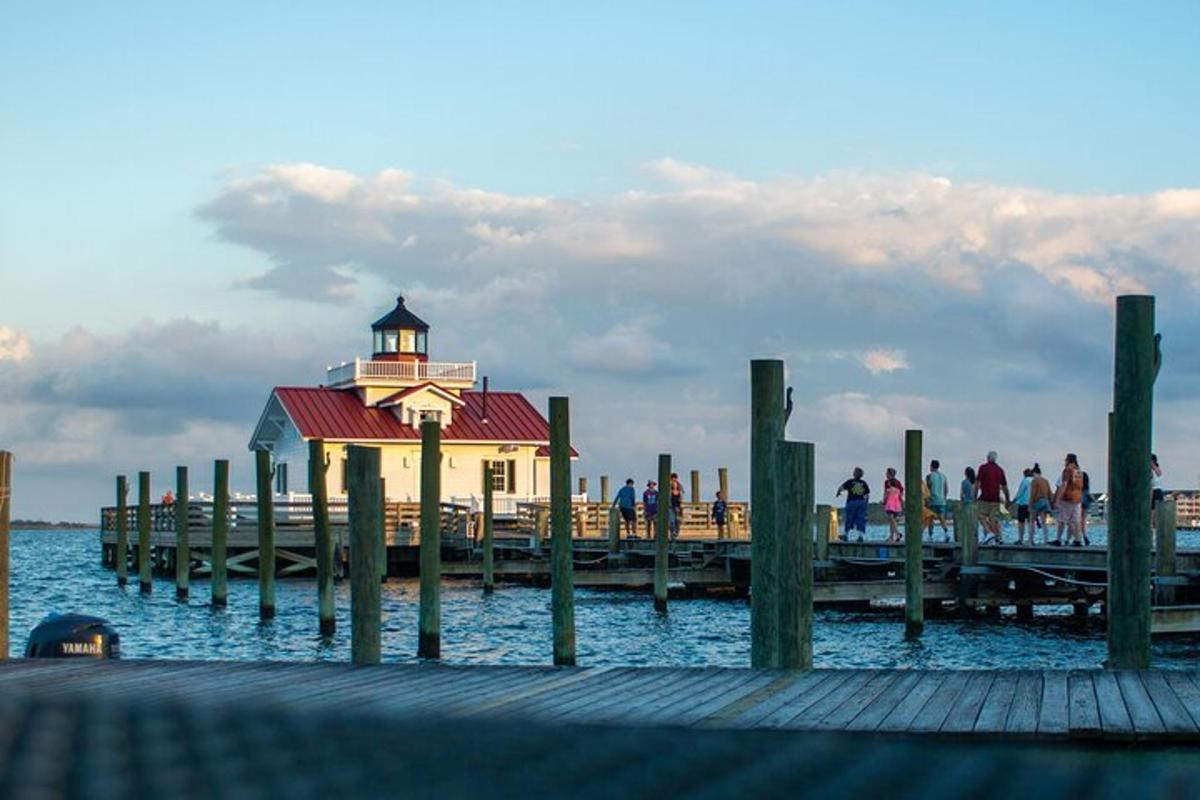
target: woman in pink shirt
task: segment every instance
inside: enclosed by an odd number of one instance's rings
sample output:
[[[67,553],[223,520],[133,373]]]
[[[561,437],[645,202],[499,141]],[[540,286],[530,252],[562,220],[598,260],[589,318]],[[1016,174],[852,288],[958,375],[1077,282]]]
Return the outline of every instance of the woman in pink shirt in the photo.
[[[888,519],[890,531],[888,539],[888,543],[897,543],[902,541],[898,527],[898,518],[903,512],[903,505],[904,485],[897,479],[895,468],[887,468],[884,485],[884,510]]]

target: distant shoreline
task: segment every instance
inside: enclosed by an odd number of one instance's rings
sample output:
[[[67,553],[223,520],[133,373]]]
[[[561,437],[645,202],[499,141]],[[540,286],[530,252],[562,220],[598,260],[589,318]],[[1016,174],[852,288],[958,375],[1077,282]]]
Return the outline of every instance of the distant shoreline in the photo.
[[[50,522],[42,520],[30,520],[16,519],[11,521],[10,526],[12,530],[74,530],[89,529],[96,528],[94,524],[75,522]]]

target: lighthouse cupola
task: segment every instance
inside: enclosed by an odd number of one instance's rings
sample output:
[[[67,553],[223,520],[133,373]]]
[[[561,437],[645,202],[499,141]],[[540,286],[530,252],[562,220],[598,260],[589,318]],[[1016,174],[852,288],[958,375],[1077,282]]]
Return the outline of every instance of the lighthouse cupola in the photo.
[[[372,324],[373,338],[373,351],[372,360],[381,361],[426,362],[428,357],[428,335],[429,325],[406,308],[404,296],[400,296],[394,309]]]

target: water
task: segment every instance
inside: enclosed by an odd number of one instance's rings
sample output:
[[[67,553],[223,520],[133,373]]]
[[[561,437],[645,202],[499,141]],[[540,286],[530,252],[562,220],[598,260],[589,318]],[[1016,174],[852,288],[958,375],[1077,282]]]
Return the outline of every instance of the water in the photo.
[[[277,618],[264,624],[257,619],[257,584],[253,580],[231,579],[228,610],[216,611],[206,605],[210,590],[207,580],[193,580],[190,604],[176,603],[172,580],[156,578],[152,596],[142,598],[135,584],[117,588],[114,573],[100,566],[96,531],[12,532],[12,651],[22,654],[28,631],[50,611],[92,613],[109,619],[121,631],[123,656],[134,658],[321,661],[349,659],[349,595],[346,581],[337,586],[338,635],[327,641],[317,636],[315,582],[303,578],[277,581]],[[818,667],[974,668],[1087,668],[1099,666],[1105,657],[1104,628],[1098,616],[1082,623],[1069,617],[1069,608],[1039,615],[1033,622],[1019,623],[1012,619],[959,621],[930,620],[920,641],[905,642],[901,610],[873,613],[818,610],[815,621],[814,658]],[[647,593],[579,589],[576,593],[577,652],[580,665],[701,665],[744,666],[749,664],[749,609],[745,600],[704,598],[675,601],[666,617],[655,614]],[[547,664],[550,660],[550,592],[544,589],[504,584],[490,597],[483,596],[477,584],[449,581],[443,583],[443,657],[453,663]],[[418,593],[416,580],[389,580],[383,590],[384,661],[415,661]],[[1160,667],[1191,668],[1200,656],[1200,636],[1155,641],[1154,661]]]

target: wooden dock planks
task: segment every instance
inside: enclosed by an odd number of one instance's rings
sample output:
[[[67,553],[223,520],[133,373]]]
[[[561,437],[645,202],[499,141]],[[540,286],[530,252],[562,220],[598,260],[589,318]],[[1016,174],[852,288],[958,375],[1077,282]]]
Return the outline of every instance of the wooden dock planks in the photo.
[[[290,664],[277,662],[15,661],[0,663],[0,685],[9,697],[103,697],[107,702],[234,707],[276,707],[296,711],[359,711],[391,716],[524,719],[544,723],[613,724],[737,729],[764,728],[952,736],[994,740],[1021,738],[1200,742],[1200,687],[1193,673],[1180,671],[1035,671],[818,670],[803,672],[722,668],[479,666],[420,663],[355,667],[345,664]]]

